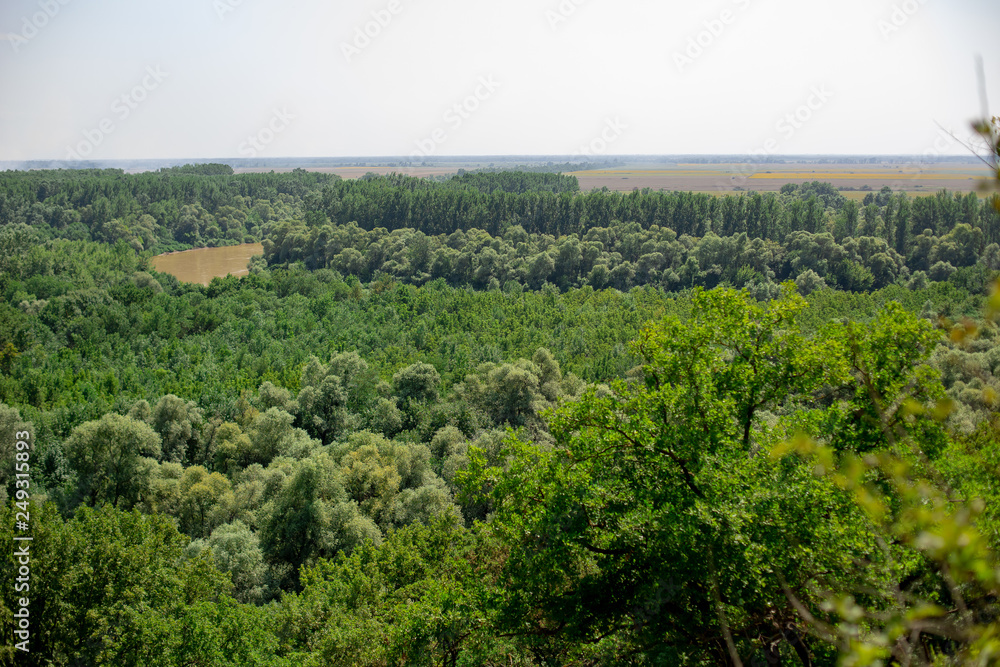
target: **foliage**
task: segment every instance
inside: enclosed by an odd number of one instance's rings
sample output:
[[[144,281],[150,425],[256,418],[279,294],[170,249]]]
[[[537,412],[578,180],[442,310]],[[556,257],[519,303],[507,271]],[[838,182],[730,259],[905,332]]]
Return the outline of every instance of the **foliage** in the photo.
[[[137,175],[103,171],[0,173],[0,427],[31,432],[32,619],[41,619],[31,660],[41,664],[377,664],[518,665],[567,664],[833,664],[843,660],[991,661],[995,628],[998,454],[995,413],[1000,390],[1000,336],[993,318],[982,314],[992,273],[1000,268],[1000,217],[976,198],[945,193],[915,200],[883,190],[856,206],[822,182],[723,199],[683,193],[579,193],[575,178],[548,174],[476,173],[437,183],[393,174],[345,182],[316,174],[233,175],[225,165],[200,165]],[[265,240],[267,260],[255,259],[248,276],[192,286],[149,270],[150,250],[248,241]],[[0,434],[6,498],[16,495],[13,441]],[[0,620],[11,622],[13,564],[7,563]],[[12,550],[14,505],[7,504],[0,536]]]
[[[82,508],[71,518],[65,521],[51,505],[32,507],[31,578],[27,596],[32,623],[31,652],[17,654],[17,664],[36,665],[93,664],[97,665],[278,664],[273,653],[277,642],[266,629],[266,610],[237,605],[228,595],[226,578],[202,559],[182,560],[182,549],[186,541],[166,517],[121,511],[108,505],[98,509]],[[14,508],[0,510],[3,520],[0,537],[7,552],[13,554]],[[2,569],[5,590],[14,591],[15,558],[4,558]],[[5,593],[1,611],[7,636],[11,636],[12,599]]]
[[[80,501],[92,506],[105,502],[127,509],[134,507],[143,496],[149,484],[150,472],[149,459],[160,456],[160,438],[149,426],[131,418],[110,413],[95,421],[87,422],[75,428],[65,443],[65,455],[77,478],[77,495]]]
[[[912,271],[927,271],[936,265],[955,267],[948,271],[935,270],[933,280],[947,280],[955,268],[969,267],[985,260],[987,246],[1000,240],[997,215],[974,195],[941,195],[909,201],[905,195],[886,198],[883,210],[869,204],[870,216],[914,215],[912,224],[874,224],[859,230],[856,218],[841,219],[855,209],[849,202],[830,226],[798,219],[797,199],[787,204],[771,195],[765,204],[733,204],[723,197],[720,214],[711,203],[691,227],[659,214],[637,219],[638,212],[627,208],[605,222],[592,218],[555,233],[520,223],[433,232],[418,225],[384,226],[385,214],[369,226],[355,217],[324,223],[287,221],[272,226],[264,242],[268,264],[284,266],[300,261],[311,269],[328,268],[363,281],[395,280],[421,285],[436,279],[482,289],[509,285],[539,289],[549,281],[563,290],[588,284],[596,289],[654,285],[671,291],[698,285],[710,288],[723,283],[738,287],[773,284],[811,271],[830,284],[850,291],[870,291],[906,279]],[[729,222],[730,207],[733,215],[762,215],[760,224]],[[683,211],[685,196],[677,193],[677,207]],[[985,279],[973,288],[985,290]]]

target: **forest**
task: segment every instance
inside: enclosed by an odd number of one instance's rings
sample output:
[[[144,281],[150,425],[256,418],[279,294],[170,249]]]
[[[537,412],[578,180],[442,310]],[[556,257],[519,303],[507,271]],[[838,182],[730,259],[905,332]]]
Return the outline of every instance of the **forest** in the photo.
[[[573,176],[544,172],[474,171],[440,181],[370,174],[354,181],[311,172],[236,174],[226,165],[197,165],[136,174],[113,170],[0,172],[0,541],[9,554],[23,548],[17,515],[30,515],[30,579],[19,593],[17,559],[0,563],[3,663],[31,665],[987,665],[1000,660],[1000,327],[1000,196],[945,192],[919,198],[885,189],[855,203],[827,183],[788,184],[779,193],[582,192]],[[150,259],[163,251],[263,242],[246,275],[192,285],[152,269]],[[32,618],[31,653],[18,652],[13,639],[22,607]]]

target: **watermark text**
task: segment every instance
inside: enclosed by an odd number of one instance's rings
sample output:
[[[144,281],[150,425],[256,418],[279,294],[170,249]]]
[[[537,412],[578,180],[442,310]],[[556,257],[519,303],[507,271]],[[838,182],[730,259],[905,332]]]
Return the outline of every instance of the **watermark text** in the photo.
[[[14,466],[15,486],[15,508],[14,561],[16,569],[14,583],[14,592],[24,596],[30,592],[31,568],[31,556],[30,545],[33,538],[28,534],[30,529],[30,476],[31,436],[28,431],[17,431],[15,435],[15,462]],[[24,652],[30,652],[31,624],[29,606],[30,598],[26,597],[17,597],[13,612],[15,649]]]
[[[40,10],[29,16],[22,17],[22,28],[20,33],[11,34],[8,37],[15,52],[19,52],[20,48],[36,36],[61,11],[62,7],[68,4],[72,0],[39,0],[38,5]]]
[[[119,122],[125,122],[132,114],[149,96],[152,91],[156,90],[169,75],[158,66],[147,66],[145,75],[140,83],[113,100],[110,106],[110,110],[113,116],[107,116],[98,122],[95,127],[85,129],[82,133],[83,139],[74,146],[67,146],[67,160],[79,161],[88,157],[117,129],[115,118]]]
[[[447,128],[439,126],[430,132],[428,136],[415,141],[416,150],[411,153],[410,157],[416,159],[434,154],[438,147],[449,139],[449,131],[458,130],[474,113],[478,111],[483,103],[495,94],[502,84],[491,75],[480,77],[478,84],[472,93],[446,110],[442,116]]]

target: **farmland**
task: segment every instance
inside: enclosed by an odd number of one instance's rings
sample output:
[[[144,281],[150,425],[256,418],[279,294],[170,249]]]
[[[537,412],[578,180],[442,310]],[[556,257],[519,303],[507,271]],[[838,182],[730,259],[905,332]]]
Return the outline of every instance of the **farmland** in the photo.
[[[967,162],[922,164],[913,162],[886,163],[877,165],[840,164],[799,162],[791,164],[744,164],[738,163],[704,164],[644,165],[640,164],[612,169],[584,170],[571,173],[580,180],[581,191],[606,187],[614,192],[648,188],[655,190],[724,193],[743,190],[762,191],[779,191],[783,184],[818,181],[829,182],[852,198],[863,198],[869,189],[877,191],[885,186],[914,195],[932,194],[943,189],[964,192],[976,191],[977,183],[989,175],[981,163],[971,160]]]
[[[755,163],[739,162],[737,157],[725,162],[726,156],[699,159],[691,156],[670,157],[610,156],[604,164],[565,172],[578,178],[582,192],[604,188],[619,192],[648,189],[669,192],[678,191],[717,194],[745,191],[776,192],[787,183],[830,182],[848,198],[860,200],[870,191],[877,191],[886,186],[895,191],[917,196],[936,193],[943,189],[955,192],[976,192],[978,183],[990,174],[975,158],[921,161],[917,158],[883,159],[871,164],[857,157],[818,156],[814,158],[793,158]],[[336,175],[349,180],[359,178],[368,173],[383,175],[397,173],[420,178],[440,178],[465,170],[470,171],[493,167],[496,157],[444,157],[418,164],[400,159],[351,163],[332,161],[325,164],[302,164],[307,171]],[[297,165],[283,162],[278,166],[235,166],[234,173],[291,172]],[[534,168],[544,168],[546,158],[523,156],[519,162]],[[559,162],[572,160],[564,155]]]
[[[909,448],[960,497],[1000,507],[993,477],[999,450],[1000,334],[987,308],[1000,265],[1000,201],[942,192],[928,198],[875,190],[860,207],[829,185],[871,177],[874,167],[775,164],[744,183],[772,188],[793,174],[811,182],[780,194],[583,191],[566,163],[535,160],[534,171],[468,172],[454,179],[394,175],[347,179],[293,168],[395,170],[390,161],[273,164],[287,173],[235,173],[229,164],[187,165],[130,175],[115,169],[0,172],[0,418],[8,435],[3,470],[15,471],[15,454],[30,455],[33,529],[31,598],[18,607],[51,627],[22,664],[291,665],[394,664],[496,665],[720,664],[713,597],[740,600],[730,616],[743,656],[761,655],[759,633],[788,602],[782,584],[818,615],[829,598],[809,585],[818,570],[897,604],[885,576],[898,562],[873,546],[906,534],[895,524],[883,527],[819,468],[818,455],[845,481],[882,471],[846,468]],[[795,639],[775,639],[792,666],[791,641],[816,656],[797,665],[835,666],[838,646],[786,615]],[[614,171],[668,180],[733,176],[726,165],[638,166]],[[894,548],[926,582],[944,581],[952,570],[902,542]],[[5,549],[17,549],[17,478],[2,475]],[[892,489],[879,491],[911,517],[936,505]],[[545,637],[556,660],[536,660],[535,621],[569,630]],[[977,614],[992,614],[996,598],[967,586],[966,605]],[[961,554],[963,534],[942,514],[943,549]],[[998,518],[983,514],[983,553],[997,549]],[[886,404],[909,412],[882,430]],[[455,660],[439,661],[441,643],[453,640]],[[783,450],[789,433],[801,433],[799,453]],[[860,612],[881,623],[879,600]],[[649,661],[624,661],[625,652],[650,654]],[[772,562],[787,580],[773,582]]]

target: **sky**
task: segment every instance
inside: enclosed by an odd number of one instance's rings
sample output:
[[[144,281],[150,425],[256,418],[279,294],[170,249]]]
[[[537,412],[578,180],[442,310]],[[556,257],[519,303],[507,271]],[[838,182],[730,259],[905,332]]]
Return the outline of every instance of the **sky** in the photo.
[[[1000,1],[981,0],[469,0],[1,0],[0,25],[0,161],[74,159],[346,157],[484,155],[852,154],[965,155],[970,119],[982,114],[975,58],[982,57],[991,115],[1000,115]]]

